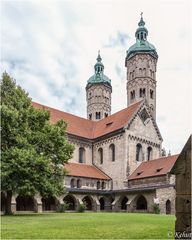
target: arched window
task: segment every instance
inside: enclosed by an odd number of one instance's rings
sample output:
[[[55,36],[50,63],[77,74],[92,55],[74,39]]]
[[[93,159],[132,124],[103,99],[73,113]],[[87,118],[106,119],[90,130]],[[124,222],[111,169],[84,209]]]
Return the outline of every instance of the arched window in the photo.
[[[153,99],[153,90],[150,90],[150,98]]]
[[[110,158],[114,163],[115,159],[115,145],[113,144],[112,143],[109,147],[109,154]]]
[[[100,186],[100,181],[97,181],[97,189],[100,189],[101,185]]]
[[[135,76],[135,71],[133,69],[132,78],[136,77]]]
[[[82,147],[80,147],[79,150],[79,163],[85,163],[85,149]]]
[[[142,145],[141,144],[137,144],[136,147],[136,161],[142,161]]]
[[[98,149],[99,160],[100,164],[103,164],[103,149],[101,148]]]
[[[89,114],[89,120],[92,120],[92,114]]]
[[[72,189],[73,188],[75,187],[75,179],[71,179],[70,185]]]
[[[135,90],[131,91],[131,99],[132,101],[135,97],[135,91],[133,91]]]
[[[100,119],[101,117],[101,113],[100,112],[96,112],[96,119]]]
[[[143,71],[143,76],[146,76],[146,68],[144,68]]]
[[[147,159],[148,161],[152,159],[152,147],[149,146],[147,149]]]
[[[145,97],[145,88],[141,91],[143,91],[142,96]]]
[[[142,70],[143,69],[139,68],[139,75],[142,76]]]
[[[81,188],[82,184],[82,182],[79,178],[77,181],[77,188]]]
[[[101,188],[102,186],[102,189],[105,189],[106,188],[106,184],[103,180],[102,184]]]
[[[108,117],[108,113],[105,113],[105,117]]]

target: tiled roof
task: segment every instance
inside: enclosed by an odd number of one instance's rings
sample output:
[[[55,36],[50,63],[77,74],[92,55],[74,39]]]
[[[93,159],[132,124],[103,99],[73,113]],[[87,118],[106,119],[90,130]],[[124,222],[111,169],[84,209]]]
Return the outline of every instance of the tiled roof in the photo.
[[[95,123],[95,122],[79,117],[56,109],[45,106],[35,102],[33,102],[33,107],[38,108],[42,108],[49,111],[50,113],[50,120],[53,124],[57,122],[58,120],[63,119],[67,124],[67,131],[70,135],[71,134],[91,139],[93,135],[93,130]]]
[[[165,175],[170,172],[179,155],[174,155],[172,156],[162,157],[158,159],[152,160],[146,162],[142,162],[137,168],[128,178],[128,180],[140,179],[149,177],[153,177],[163,175]]]
[[[112,179],[103,172],[96,167],[92,165],[89,165],[81,163],[68,163],[67,165],[66,163],[64,167],[67,171],[67,175],[70,176],[82,177],[91,178],[106,180],[108,180]]]
[[[110,116],[99,121],[93,121],[73,115],[69,113],[63,112],[59,110],[45,106],[35,102],[32,103],[35,108],[42,108],[49,111],[50,113],[50,119],[51,123],[56,123],[58,120],[63,119],[67,124],[67,133],[86,138],[90,139],[94,139],[100,137],[104,135],[120,129],[127,125],[131,118],[141,105],[142,101],[141,101],[134,104],[129,107],[122,110],[114,114],[110,115]]]

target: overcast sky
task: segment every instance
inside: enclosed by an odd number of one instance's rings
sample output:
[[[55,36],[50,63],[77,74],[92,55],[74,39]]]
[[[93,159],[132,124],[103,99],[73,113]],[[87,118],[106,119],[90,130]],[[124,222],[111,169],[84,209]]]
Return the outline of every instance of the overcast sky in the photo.
[[[173,154],[180,152],[191,132],[191,84],[190,73],[192,65],[190,51],[191,35],[191,24],[190,10],[192,6],[189,0],[145,0],[141,1],[135,0],[75,0],[61,1],[25,0],[21,1],[15,0],[2,0],[1,5],[1,73],[7,71],[29,94],[34,101],[81,116],[86,118],[86,107],[85,88],[87,80],[93,74],[98,50],[100,50],[105,68],[105,74],[111,79],[113,88],[112,99],[112,113],[126,107],[126,74],[125,61],[126,51],[135,41],[135,31],[142,11],[146,26],[149,32],[148,41],[155,45],[159,56],[157,68],[157,123],[164,139],[163,146]]]

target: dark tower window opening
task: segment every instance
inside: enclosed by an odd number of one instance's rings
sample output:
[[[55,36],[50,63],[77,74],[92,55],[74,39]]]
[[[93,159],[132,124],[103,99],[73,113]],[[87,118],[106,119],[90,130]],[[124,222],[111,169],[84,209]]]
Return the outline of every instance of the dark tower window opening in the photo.
[[[145,97],[145,88],[142,89],[140,88],[139,94],[141,98],[144,97]]]
[[[100,164],[103,164],[103,150],[104,149],[100,148],[98,149],[99,159]]]
[[[143,32],[141,32],[141,40],[143,40]]]
[[[143,90],[143,94],[142,94],[144,98],[145,96],[145,87]]]
[[[142,161],[142,145],[141,144],[137,144],[136,147],[136,160],[137,162]]]
[[[92,120],[92,114],[89,114],[89,120]]]
[[[108,113],[105,113],[105,117],[108,117]]]
[[[96,119],[100,119],[101,117],[101,113],[100,112],[96,112]]]
[[[109,147],[110,154],[110,158],[113,163],[115,160],[115,145],[113,144],[112,143]]]
[[[149,146],[147,149],[147,159],[148,161],[152,159],[152,147]]]
[[[85,163],[85,149],[82,147],[80,147],[79,150],[79,163]]]
[[[135,91],[133,91],[135,90],[131,91],[131,100],[135,99]]]
[[[153,93],[154,93],[153,90],[150,90],[150,98],[153,99],[154,98]]]

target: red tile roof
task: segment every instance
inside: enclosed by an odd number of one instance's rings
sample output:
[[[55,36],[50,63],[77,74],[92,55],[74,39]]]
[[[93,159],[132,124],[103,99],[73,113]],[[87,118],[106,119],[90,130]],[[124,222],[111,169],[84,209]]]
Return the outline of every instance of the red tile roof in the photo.
[[[89,165],[81,163],[68,163],[67,165],[66,163],[64,167],[67,171],[67,175],[70,176],[82,177],[91,178],[106,180],[108,180],[112,179],[103,172],[96,167],[92,165]]]
[[[128,180],[132,180],[145,178],[158,176],[163,175],[165,175],[170,172],[179,155],[172,155],[174,156],[170,156],[159,158],[160,159],[151,160],[146,162],[142,162],[137,168],[128,178]]]
[[[59,110],[45,106],[35,102],[32,103],[33,107],[37,108],[41,108],[49,111],[50,113],[50,119],[51,123],[56,123],[58,120],[63,119],[67,124],[67,133],[86,138],[91,139],[97,138],[112,132],[120,129],[127,125],[130,120],[143,101],[141,101],[134,104],[129,107],[122,110],[114,114],[110,115],[110,116],[99,121],[93,121],[73,115],[69,113],[63,112]]]

